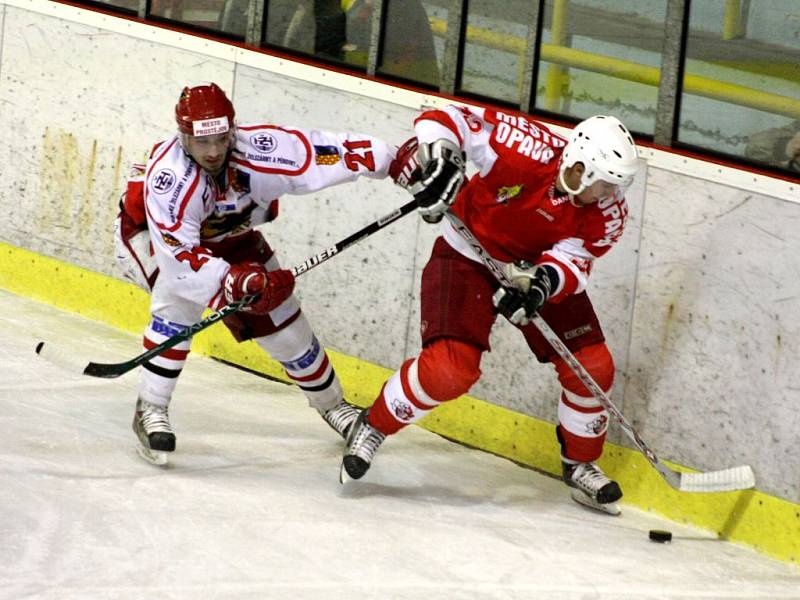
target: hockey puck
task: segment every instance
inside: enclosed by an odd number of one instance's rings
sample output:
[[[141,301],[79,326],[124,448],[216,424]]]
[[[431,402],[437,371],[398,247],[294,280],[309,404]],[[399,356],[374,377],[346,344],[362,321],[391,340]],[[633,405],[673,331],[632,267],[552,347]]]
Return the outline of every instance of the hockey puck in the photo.
[[[40,354],[41,351],[43,346],[44,346],[44,342],[42,341],[40,341],[37,345],[35,349],[36,354]]]
[[[661,543],[670,542],[672,539],[672,534],[670,531],[662,530],[649,530],[649,539],[653,541]]]

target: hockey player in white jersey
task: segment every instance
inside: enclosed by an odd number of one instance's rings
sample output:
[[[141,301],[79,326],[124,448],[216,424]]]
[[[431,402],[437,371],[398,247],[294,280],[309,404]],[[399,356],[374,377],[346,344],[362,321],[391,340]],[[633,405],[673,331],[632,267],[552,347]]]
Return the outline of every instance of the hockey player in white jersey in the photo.
[[[115,227],[117,259],[129,279],[151,292],[151,320],[144,333],[144,349],[152,348],[197,321],[206,307],[217,309],[250,294],[261,294],[255,303],[223,320],[238,341],[252,339],[282,365],[324,420],[344,438],[358,412],[344,400],[341,385],[327,356],[293,294],[294,278],[290,271],[284,270],[262,234],[252,228],[277,217],[279,197],[285,194],[305,194],[364,176],[382,179],[390,173],[396,150],[377,138],[359,134],[327,132],[262,124],[236,125],[234,107],[221,88],[213,84],[184,88],[175,109],[178,134],[153,146],[146,165],[139,165],[128,186]],[[133,428],[141,444],[139,452],[148,461],[164,465],[177,442],[167,413],[171,397],[190,350],[189,339],[142,365]]]

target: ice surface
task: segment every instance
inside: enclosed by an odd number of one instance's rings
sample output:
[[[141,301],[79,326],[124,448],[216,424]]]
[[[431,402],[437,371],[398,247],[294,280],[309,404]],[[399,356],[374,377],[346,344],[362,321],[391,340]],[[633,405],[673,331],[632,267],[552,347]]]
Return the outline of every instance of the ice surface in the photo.
[[[170,410],[179,445],[168,469],[150,466],[136,455],[130,426],[138,377],[135,371],[116,380],[94,379],[69,372],[34,355],[39,339],[57,345],[80,361],[120,362],[141,352],[139,338],[4,292],[0,292],[0,547],[0,598],[89,599],[387,599],[800,598],[800,575],[794,567],[625,505],[619,518],[594,513],[572,502],[563,483],[491,455],[461,447],[413,426],[388,439],[365,479],[342,486],[337,481],[342,444],[297,390],[201,357],[190,357]],[[648,529],[671,529],[674,542],[661,545],[648,540]]]

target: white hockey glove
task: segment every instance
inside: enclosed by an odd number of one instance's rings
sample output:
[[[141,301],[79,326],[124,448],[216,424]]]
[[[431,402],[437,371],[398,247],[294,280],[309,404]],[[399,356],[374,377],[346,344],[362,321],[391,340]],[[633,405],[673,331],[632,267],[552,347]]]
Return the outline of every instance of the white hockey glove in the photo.
[[[514,284],[515,288],[500,287],[493,296],[493,304],[502,315],[515,325],[524,326],[530,323],[531,318],[558,287],[559,279],[557,271],[549,265],[533,265],[526,261],[520,261],[506,266],[505,271],[507,276]]]
[[[410,188],[417,202],[419,211],[425,222],[434,223],[441,221],[446,210],[454,201],[465,179],[465,153],[451,141],[445,139],[441,139],[429,144],[420,144],[416,157],[422,169],[422,180]]]

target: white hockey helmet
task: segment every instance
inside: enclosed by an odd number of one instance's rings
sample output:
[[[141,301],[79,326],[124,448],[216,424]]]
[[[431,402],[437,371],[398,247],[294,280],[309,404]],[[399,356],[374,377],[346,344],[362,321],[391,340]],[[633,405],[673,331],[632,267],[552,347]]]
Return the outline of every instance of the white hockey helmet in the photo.
[[[625,188],[631,184],[638,167],[638,154],[632,136],[623,124],[616,117],[599,115],[589,118],[579,123],[572,132],[562,155],[559,170],[559,181],[562,187],[572,195],[577,195],[596,181],[601,180]],[[573,190],[567,186],[564,179],[565,170],[578,162],[584,163],[585,168],[578,190]]]

